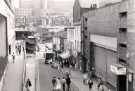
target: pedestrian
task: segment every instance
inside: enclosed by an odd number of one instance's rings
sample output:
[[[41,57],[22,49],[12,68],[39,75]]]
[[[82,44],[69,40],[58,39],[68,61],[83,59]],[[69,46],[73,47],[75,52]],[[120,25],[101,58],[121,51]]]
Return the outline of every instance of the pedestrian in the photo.
[[[71,82],[71,80],[69,76],[68,75],[66,79],[67,91],[69,91]]]
[[[90,78],[88,81],[89,91],[91,91],[93,84],[93,82]]]
[[[69,68],[69,75],[71,75],[72,65],[70,65]]]
[[[88,77],[88,74],[86,73],[84,73],[83,78],[83,84],[86,84],[86,81]]]
[[[103,80],[102,82],[101,78],[99,78],[99,82],[97,86],[98,90],[99,91],[100,86],[103,85]]]
[[[56,78],[55,75],[52,79],[52,81],[53,91],[55,91],[56,83]]]
[[[19,56],[21,53],[21,45],[19,45],[18,50],[19,52]]]
[[[29,88],[30,87],[32,86],[30,79],[28,78],[26,82],[26,87],[27,91],[30,91]]]
[[[104,91],[104,89],[103,85],[100,85],[100,91]]]
[[[66,81],[65,77],[63,77],[61,81],[62,85],[63,91],[65,91]]]
[[[14,64],[15,61],[15,53],[13,51],[12,58]]]
[[[59,76],[57,80],[56,78],[56,89],[57,91],[61,91],[62,87],[61,82]]]
[[[61,66],[62,65],[58,64],[58,72],[61,73]]]

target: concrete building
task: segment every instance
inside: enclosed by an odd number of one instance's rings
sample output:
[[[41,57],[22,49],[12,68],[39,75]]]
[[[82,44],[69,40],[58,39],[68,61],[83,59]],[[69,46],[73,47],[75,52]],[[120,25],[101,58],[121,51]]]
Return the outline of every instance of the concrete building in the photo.
[[[0,80],[1,82],[3,78],[2,77],[4,73],[6,65],[7,65],[8,59],[8,55],[12,53],[14,51],[15,47],[15,34],[14,25],[15,27],[14,22],[14,9],[12,3],[12,1],[6,0],[1,0],[0,3],[0,7],[1,5],[0,10],[0,35],[1,33],[0,39],[1,37],[0,42],[0,66],[1,64],[0,69],[1,73],[0,74]]]
[[[123,0],[123,1],[106,5],[101,7],[97,9],[91,10],[87,13],[84,14],[84,18],[85,17],[87,21],[86,23],[86,27],[88,31],[89,36],[90,48],[90,54],[89,52],[90,58],[90,67],[94,69],[91,70],[94,70],[96,76],[102,78],[102,79],[111,90],[112,91],[135,91],[135,87],[134,82],[135,82],[135,78],[134,74],[135,70],[134,63],[135,65],[134,58],[134,42],[135,44],[134,37],[134,31],[135,23],[134,19],[135,1],[133,0]]]

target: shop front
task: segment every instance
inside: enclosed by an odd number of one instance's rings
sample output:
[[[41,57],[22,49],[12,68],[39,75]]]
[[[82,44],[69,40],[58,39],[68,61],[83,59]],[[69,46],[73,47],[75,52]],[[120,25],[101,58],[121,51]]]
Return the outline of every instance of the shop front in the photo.
[[[133,91],[133,72],[126,67],[120,64],[113,64],[115,65],[111,65],[110,68],[111,72],[116,75],[117,80],[116,81],[116,87],[117,91]]]
[[[61,61],[61,64],[62,62],[65,66],[69,67],[70,63],[70,52],[68,51],[66,51],[62,53],[57,55],[60,57]]]

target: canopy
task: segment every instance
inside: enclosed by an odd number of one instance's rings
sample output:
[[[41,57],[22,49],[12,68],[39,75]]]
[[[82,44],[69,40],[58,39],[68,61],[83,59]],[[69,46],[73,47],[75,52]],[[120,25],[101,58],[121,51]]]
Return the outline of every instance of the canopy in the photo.
[[[64,59],[68,58],[70,56],[70,52],[69,51],[65,51],[67,52],[64,52],[58,55]]]

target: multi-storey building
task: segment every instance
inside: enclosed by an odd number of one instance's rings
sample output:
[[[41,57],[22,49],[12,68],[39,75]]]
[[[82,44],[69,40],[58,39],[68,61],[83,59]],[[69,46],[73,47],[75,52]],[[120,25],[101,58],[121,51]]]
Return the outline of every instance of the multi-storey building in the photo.
[[[90,62],[96,76],[102,78],[102,79],[111,90],[112,91],[135,91],[135,87],[134,82],[135,82],[134,77],[135,79],[134,73],[135,69],[134,64],[134,42],[135,44],[134,37],[135,33],[134,32],[135,23],[134,16],[135,11],[134,13],[135,7],[134,9],[135,4],[134,0],[122,0],[122,1],[110,3],[110,2],[103,6],[97,9],[90,10],[88,13],[84,14],[84,17],[87,19],[86,26],[89,33],[90,51]]]

